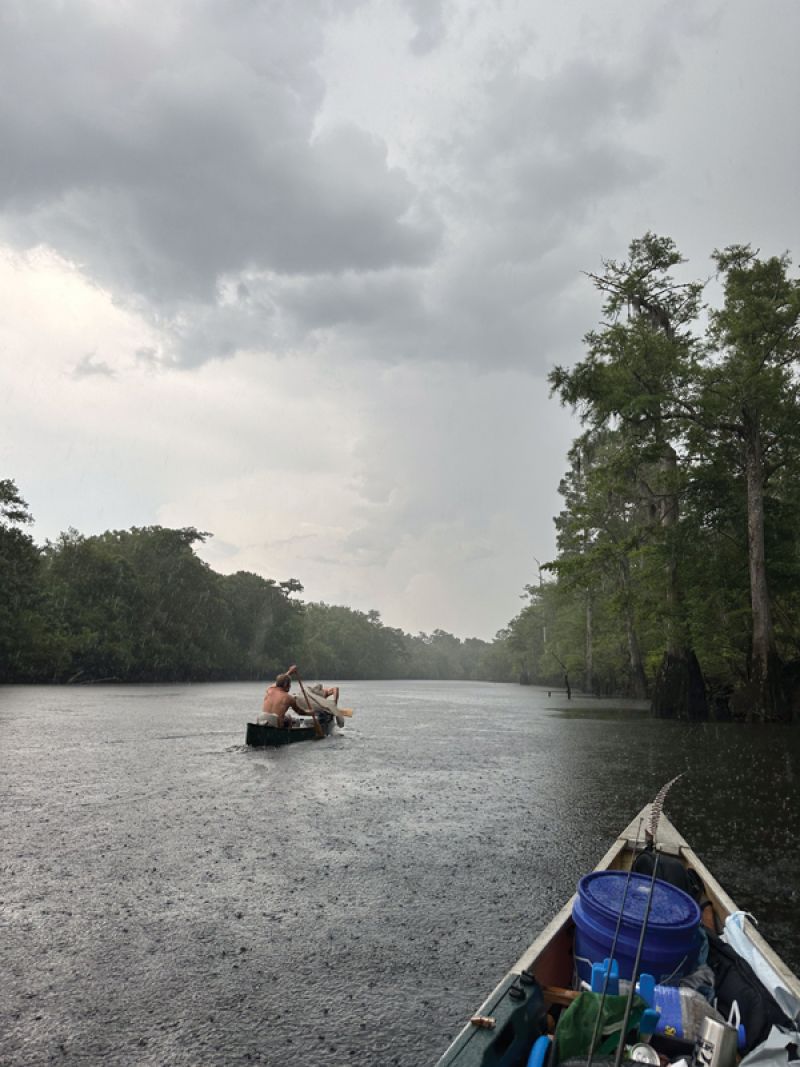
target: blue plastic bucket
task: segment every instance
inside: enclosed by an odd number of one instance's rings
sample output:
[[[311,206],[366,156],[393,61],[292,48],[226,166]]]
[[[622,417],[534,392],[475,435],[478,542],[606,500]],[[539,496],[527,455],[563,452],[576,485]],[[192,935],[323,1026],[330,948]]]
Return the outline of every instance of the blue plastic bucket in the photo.
[[[580,879],[572,914],[575,925],[574,955],[579,979],[591,982],[591,965],[609,956],[624,895],[625,906],[614,955],[618,963],[620,978],[631,978],[651,884],[651,876],[631,874],[626,897],[625,890],[628,874],[620,871],[596,871]],[[657,984],[675,980],[694,969],[699,945],[700,908],[688,894],[673,885],[657,879],[653,885],[653,895],[638,973],[653,974]]]

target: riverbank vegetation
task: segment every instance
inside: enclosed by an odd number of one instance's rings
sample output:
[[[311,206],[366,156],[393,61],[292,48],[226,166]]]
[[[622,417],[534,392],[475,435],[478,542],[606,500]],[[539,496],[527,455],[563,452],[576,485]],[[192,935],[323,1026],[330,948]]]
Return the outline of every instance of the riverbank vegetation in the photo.
[[[711,282],[681,277],[687,267],[672,240],[649,233],[631,243],[627,260],[606,262],[591,279],[603,302],[600,326],[586,335],[584,359],[550,373],[551,394],[580,415],[583,429],[565,460],[555,559],[544,564],[526,590],[527,605],[492,642],[459,639],[441,630],[412,636],[382,623],[379,613],[301,601],[302,585],[295,579],[278,581],[249,573],[219,575],[199,559],[193,547],[210,535],[194,529],[136,528],[87,537],[72,529],[40,548],[24,531],[32,517],[13,480],[0,481],[0,681],[193,680],[266,678],[296,659],[309,676],[332,678],[414,678],[514,680],[650,700],[657,716],[690,720],[737,718],[758,721],[789,721],[800,717],[800,425],[798,406],[800,347],[800,287],[785,256],[762,258],[747,245],[714,252]]]
[[[302,585],[295,578],[277,582],[248,572],[220,576],[198,557],[194,548],[210,535],[192,528],[171,529],[155,526],[84,536],[72,529],[40,548],[24,530],[32,517],[13,480],[0,481],[0,586],[5,594],[0,602],[0,682],[193,681],[270,678],[296,660],[307,676],[335,679],[362,678],[505,679],[509,675],[503,647],[479,640],[462,641],[443,630],[413,636],[384,625],[376,611],[364,613],[345,607],[301,602]]]
[[[704,304],[705,283],[673,277],[684,263],[672,240],[649,234],[631,244],[627,261],[607,261],[601,274],[589,276],[603,298],[603,323],[585,337],[586,356],[571,368],[555,367],[549,376],[553,394],[580,414],[585,432],[574,441],[560,488],[564,506],[557,519],[558,557],[545,566],[551,580],[529,586],[529,603],[503,635],[521,669],[536,681],[558,665],[586,690],[648,697],[659,716],[691,720],[732,717],[758,721],[788,721],[797,716],[800,672],[800,426],[797,369],[800,364],[800,282],[790,277],[788,257],[761,258],[748,246],[732,246],[712,255],[720,298],[717,307]]]

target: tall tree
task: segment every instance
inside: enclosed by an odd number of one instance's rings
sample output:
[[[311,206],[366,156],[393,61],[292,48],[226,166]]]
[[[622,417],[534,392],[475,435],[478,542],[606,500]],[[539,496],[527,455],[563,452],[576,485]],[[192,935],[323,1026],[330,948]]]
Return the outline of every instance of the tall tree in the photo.
[[[297,656],[297,650],[303,635],[303,610],[299,602],[292,601],[290,593],[302,591],[302,585],[294,579],[278,583],[249,572],[240,571],[220,579],[221,590],[228,612],[228,620],[225,637],[229,649],[226,673],[238,678],[264,678],[284,670]]]
[[[137,578],[131,566],[117,546],[102,537],[85,537],[71,528],[46,545],[44,552],[44,568],[48,620],[55,647],[59,653],[53,664],[55,676],[64,681],[115,679],[126,679],[135,675],[139,667],[137,652],[138,620],[145,614],[142,608]]]
[[[203,680],[224,677],[229,648],[228,631],[229,614],[221,589],[221,578],[196,556],[192,545],[208,536],[193,528],[171,529],[153,526],[84,537],[72,529],[45,547],[45,575],[53,629],[64,638],[71,661],[62,668],[59,676],[83,680],[110,677],[134,680]]]
[[[604,325],[586,335],[587,357],[571,369],[556,366],[549,376],[552,390],[560,395],[562,402],[573,406],[592,429],[615,428],[630,451],[632,468],[648,465],[653,475],[642,482],[651,510],[653,536],[658,535],[664,550],[664,615],[666,620],[665,649],[653,696],[654,708],[664,717],[705,718],[707,711],[704,683],[692,645],[678,567],[679,504],[677,443],[687,415],[679,403],[694,375],[698,354],[694,332],[702,289],[700,282],[677,282],[670,272],[684,262],[672,240],[649,233],[631,243],[627,261],[605,261],[602,275],[589,275],[603,296]]]
[[[572,559],[583,560],[589,551],[594,536],[586,512],[587,480],[586,472],[587,458],[584,438],[575,442],[568,455],[571,466],[559,485],[559,491],[565,501],[565,507],[555,521],[558,533],[557,542],[562,561]],[[585,598],[584,611],[585,632],[584,637],[584,652],[583,687],[586,692],[592,692],[594,688],[593,660],[594,656],[594,627],[595,583],[587,570],[582,591]],[[550,568],[565,576],[557,564],[550,564]]]
[[[0,478],[0,681],[10,681],[18,677],[26,658],[26,645],[30,638],[34,620],[38,573],[40,562],[39,553],[31,537],[20,528],[33,522],[27,503],[20,494],[14,480]]]
[[[800,281],[789,277],[790,261],[786,255],[760,260],[748,245],[734,245],[713,254],[724,286],[724,306],[710,313],[708,359],[695,393],[695,431],[691,439],[697,451],[706,457],[723,452],[743,477],[746,505],[746,532],[752,625],[749,684],[739,698],[746,717],[764,721],[785,720],[791,717],[790,696],[785,687],[781,660],[776,646],[765,539],[766,493],[788,469],[796,472],[800,454],[800,406],[798,402],[798,369],[800,365]]]
[[[548,565],[567,586],[574,587],[584,601],[586,661],[592,663],[593,634],[588,625],[599,597],[611,598],[623,624],[629,662],[629,694],[639,699],[646,698],[648,687],[637,618],[637,592],[642,566],[640,547],[647,534],[647,515],[642,503],[637,469],[630,464],[635,457],[618,431],[602,430],[585,434],[575,442],[569,454],[570,468],[559,488],[566,506],[556,520],[559,559]]]

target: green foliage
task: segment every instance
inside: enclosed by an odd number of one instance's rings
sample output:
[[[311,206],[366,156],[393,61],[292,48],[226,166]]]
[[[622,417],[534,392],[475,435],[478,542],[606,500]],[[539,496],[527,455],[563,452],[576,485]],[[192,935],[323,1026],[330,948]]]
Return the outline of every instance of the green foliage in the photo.
[[[789,277],[787,256],[761,260],[748,246],[734,245],[713,255],[723,286],[723,304],[709,310],[705,335],[700,335],[700,283],[676,283],[671,273],[682,261],[671,240],[648,235],[632,243],[625,263],[605,262],[602,276],[590,276],[604,297],[602,327],[586,336],[587,357],[571,368],[554,367],[549,382],[562,401],[578,410],[587,428],[570,453],[570,468],[560,488],[566,504],[557,521],[559,557],[549,566],[566,601],[549,595],[549,632],[561,634],[565,663],[586,661],[586,635],[575,622],[587,608],[592,621],[593,686],[602,689],[604,674],[626,691],[636,646],[647,680],[653,679],[664,652],[676,638],[696,652],[712,689],[729,689],[751,679],[760,661],[762,703],[751,683],[752,718],[786,717],[786,709],[768,705],[781,687],[765,676],[783,659],[797,659],[800,652],[800,436],[798,364],[800,357],[800,282]],[[525,626],[524,614],[512,624],[512,643]]]
[[[194,546],[211,536],[192,527],[171,529],[155,526],[113,531],[87,538],[72,528],[41,550],[15,526],[32,520],[12,481],[0,482],[0,578],[5,595],[0,606],[0,680],[91,681],[103,680],[158,681],[270,678],[296,661],[308,678],[435,678],[508,680],[509,662],[503,646],[472,639],[464,642],[441,630],[413,637],[383,624],[377,611],[364,613],[344,607],[302,603],[292,598],[304,589],[296,577],[278,582],[244,571],[223,577],[197,557]]]
[[[552,391],[558,394],[562,402],[578,410],[583,420],[594,428],[607,427],[616,419],[640,447],[656,448],[650,458],[658,458],[658,447],[667,436],[666,425],[683,414],[681,396],[691,374],[697,346],[692,330],[698,313],[702,286],[696,282],[677,282],[669,271],[684,262],[672,241],[649,233],[630,244],[628,261],[604,261],[604,274],[589,276],[603,296],[604,327],[585,336],[586,358],[569,369],[557,365],[548,376]]]
[[[223,638],[225,652],[226,674],[238,678],[257,678],[274,675],[285,668],[292,660],[303,634],[303,613],[301,605],[290,598],[290,594],[303,588],[293,579],[279,584],[249,572],[238,572],[232,575],[218,578],[226,610],[226,620]]]
[[[215,678],[223,675],[227,614],[219,577],[193,553],[193,545],[207,536],[191,528],[172,530],[156,526],[109,532],[88,539],[72,529],[45,547],[45,587],[50,625],[67,657],[58,674],[62,680],[106,678],[136,680],[182,680],[190,678]]]
[[[383,624],[377,611],[363,613],[350,608],[310,602],[305,608],[302,659],[310,676],[324,678],[434,678],[460,680],[510,680],[510,663],[502,648],[477,639],[463,641],[442,630],[412,636]]]
[[[306,671],[312,676],[322,678],[369,678],[403,676],[404,649],[397,636],[397,632],[383,626],[377,612],[363,613],[350,608],[319,603],[311,603],[306,606],[302,659]]]
[[[37,638],[36,614],[40,555],[31,537],[18,528],[32,521],[27,504],[21,497],[15,483],[9,479],[0,480],[0,683],[25,676],[28,671],[34,642]]]

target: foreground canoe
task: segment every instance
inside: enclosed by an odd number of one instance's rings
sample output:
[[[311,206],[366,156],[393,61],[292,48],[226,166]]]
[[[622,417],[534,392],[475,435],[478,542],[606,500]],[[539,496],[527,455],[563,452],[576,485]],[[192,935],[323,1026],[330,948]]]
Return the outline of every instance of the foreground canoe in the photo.
[[[275,747],[320,739],[313,727],[309,727],[281,728],[270,725],[248,722],[246,732],[246,744],[255,747]],[[323,736],[328,736],[332,729],[332,722],[323,726]]]
[[[437,1063],[437,1067],[526,1067],[531,1063],[545,1062],[549,1052],[543,1050],[538,1060],[534,1045],[551,1048],[546,1037],[549,1021],[577,998],[574,905],[574,895],[549,923],[473,1016]],[[668,819],[658,811],[657,853],[677,858],[686,870],[694,871],[703,882],[704,924],[717,933],[724,931],[727,918],[736,915],[748,950],[762,965],[757,978],[771,1003],[780,998],[780,1010],[790,1019],[796,1019],[800,1001],[800,980],[768,945],[751,922],[741,919],[739,909]],[[642,849],[641,828],[650,822],[652,806],[647,805],[605,854],[595,870],[628,872]],[[766,972],[775,980],[768,986],[762,975]],[[750,1020],[743,1018],[745,1031]]]

